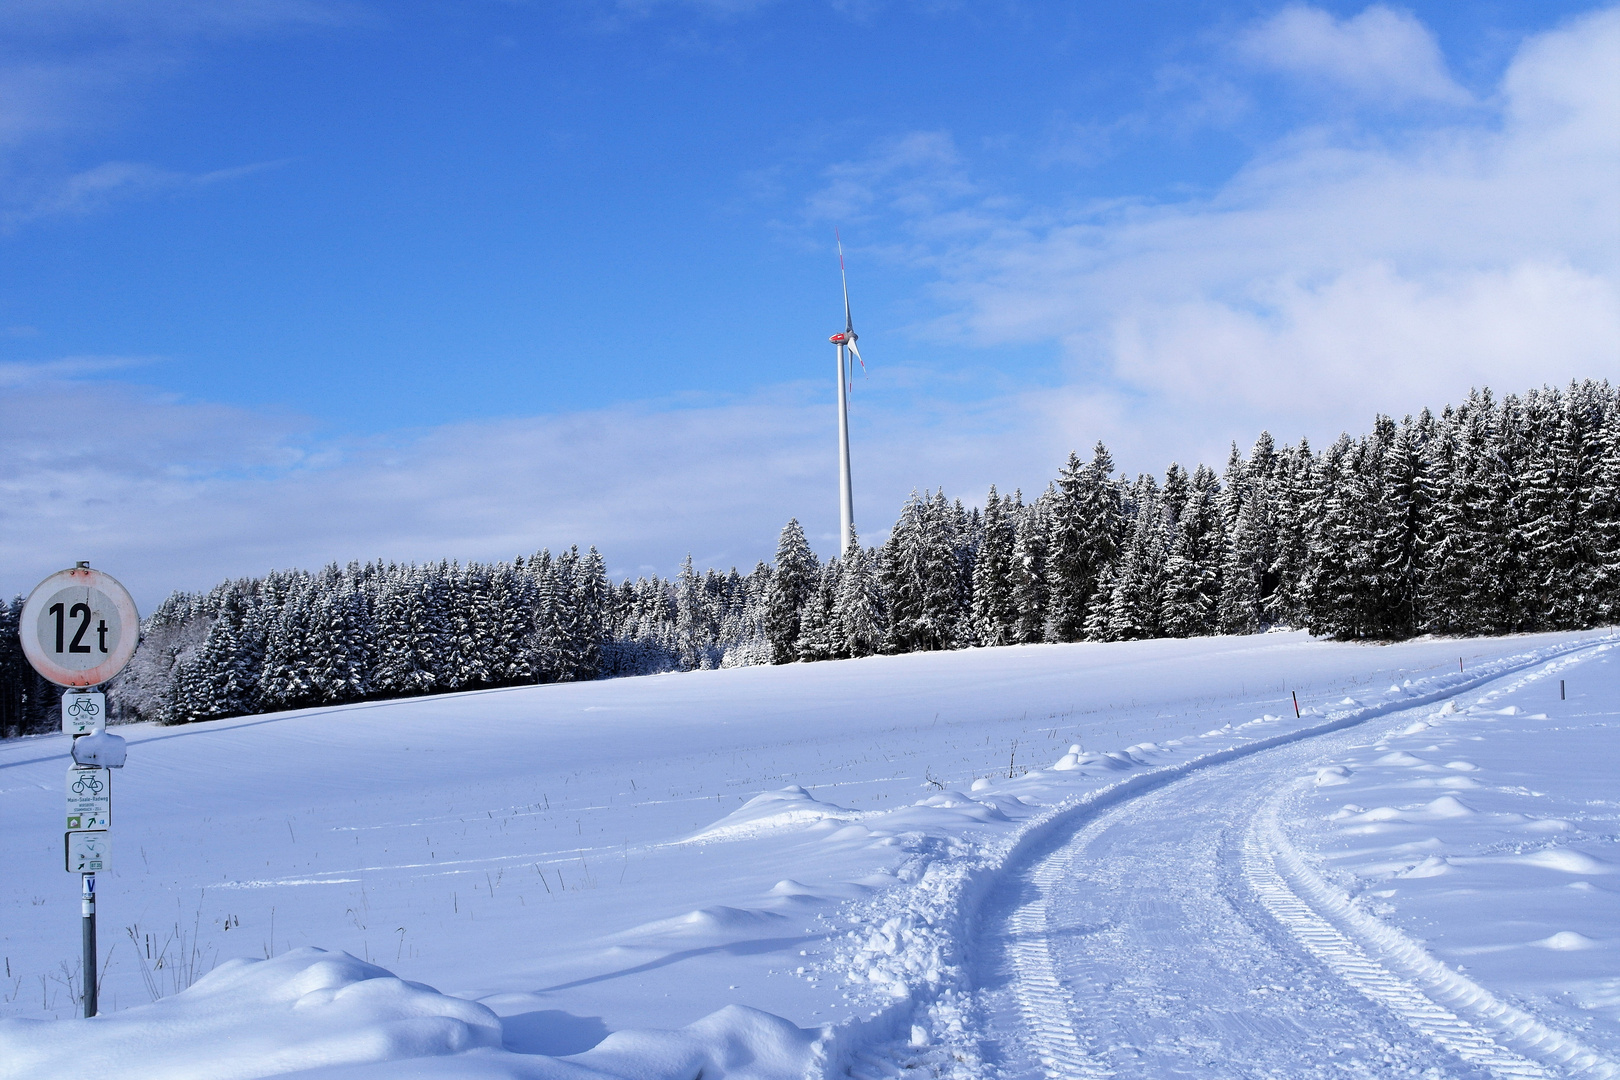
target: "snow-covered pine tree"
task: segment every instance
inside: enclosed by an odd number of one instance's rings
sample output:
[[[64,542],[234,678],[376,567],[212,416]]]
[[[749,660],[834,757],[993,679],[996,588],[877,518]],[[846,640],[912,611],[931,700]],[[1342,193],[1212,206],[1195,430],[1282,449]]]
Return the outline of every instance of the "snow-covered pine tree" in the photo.
[[[445,568],[445,592],[448,629],[447,669],[444,676],[444,690],[471,689],[489,684],[488,662],[489,636],[487,604],[487,586],[481,567],[473,562],[465,566],[452,562]]]
[[[1221,508],[1226,531],[1218,608],[1219,625],[1222,633],[1243,634],[1257,632],[1265,623],[1266,602],[1275,583],[1272,574],[1274,530],[1271,501],[1277,460],[1270,432],[1262,432],[1246,463],[1233,445],[1223,486]]]
[[[1514,586],[1509,509],[1510,482],[1501,427],[1503,413],[1488,390],[1472,392],[1456,414],[1457,451],[1453,461],[1454,472],[1448,492],[1453,503],[1448,509],[1458,546],[1445,585],[1451,593],[1452,632],[1471,634],[1503,632],[1511,628],[1511,598]]]
[[[682,670],[695,670],[714,666],[714,661],[710,654],[711,634],[709,629],[708,606],[704,580],[695,572],[690,554],[687,554],[675,583],[675,607],[676,611],[675,644],[677,660]]]
[[[739,578],[722,633],[724,648],[721,667],[751,666],[771,662],[771,649],[765,634],[766,599],[769,589],[771,568],[761,560],[747,576]]]
[[[1121,496],[1112,476],[1112,457],[1100,440],[1095,446],[1092,460],[1084,465],[1072,452],[1046,503],[1047,530],[1046,573],[1048,588],[1046,638],[1052,641],[1078,641],[1084,637],[1086,619],[1093,595],[1097,592],[1103,572],[1117,556],[1122,531]]]
[[[376,617],[377,631],[377,658],[373,683],[380,696],[401,696],[430,693],[439,683],[439,670],[443,662],[449,628],[444,606],[442,579],[436,566],[390,566],[378,593]]]
[[[1222,549],[1222,532],[1217,508],[1218,480],[1207,466],[1199,465],[1188,483],[1188,489],[1166,560],[1161,624],[1166,635],[1176,637],[1204,636],[1216,632]]]
[[[11,738],[30,732],[32,726],[26,718],[27,708],[24,672],[31,671],[22,652],[18,636],[23,599],[19,596],[8,602],[0,602],[0,738]]]
[[[314,629],[310,638],[320,642],[312,661],[312,695],[322,702],[335,703],[363,700],[371,691],[370,678],[375,659],[375,630],[369,601],[353,577],[334,581],[322,590],[313,607]]]
[[[1376,565],[1373,559],[1373,514],[1370,508],[1370,476],[1375,473],[1367,440],[1353,441],[1345,433],[1330,447],[1319,465],[1317,497],[1310,508],[1313,522],[1307,590],[1308,626],[1312,633],[1344,639],[1357,639],[1369,636],[1373,628],[1371,614],[1377,586]]]
[[[1088,636],[1094,640],[1121,641],[1163,637],[1162,614],[1165,602],[1167,563],[1167,534],[1169,530],[1169,511],[1152,476],[1143,473],[1132,486],[1130,494],[1130,533],[1119,557],[1110,568],[1106,593],[1099,589],[1094,618],[1088,620]]]
[[[530,662],[539,682],[573,681],[578,665],[578,636],[575,619],[573,570],[576,562],[566,551],[552,561],[548,552],[542,552],[540,576],[535,608]]]
[[[1515,496],[1514,519],[1520,523],[1520,538],[1524,546],[1523,602],[1528,615],[1519,621],[1525,629],[1569,629],[1593,624],[1601,616],[1602,600],[1600,547],[1604,533],[1604,510],[1591,496],[1603,484],[1607,385],[1573,382],[1565,392],[1551,387],[1526,395],[1523,414],[1530,429]]]
[[[885,543],[879,550],[879,577],[889,616],[888,636],[883,651],[901,654],[912,650],[913,628],[923,613],[922,581],[916,569],[917,553],[921,547],[927,509],[925,498],[914,489],[904,503]]]
[[[1463,470],[1456,412],[1448,405],[1435,421],[1425,446],[1422,470],[1427,482],[1427,514],[1421,523],[1418,609],[1420,630],[1431,633],[1460,633],[1466,565],[1466,523]]]
[[[833,614],[833,622],[840,636],[838,651],[841,655],[853,657],[869,656],[881,650],[888,636],[887,611],[878,572],[876,553],[853,542],[844,557]]]
[[[788,663],[797,659],[796,644],[799,638],[801,613],[819,579],[819,562],[810,547],[801,526],[795,518],[783,528],[779,538],[775,565],[770,580],[770,590],[767,602],[766,633],[772,649],[773,663]]]
[[[1593,566],[1588,590],[1592,600],[1592,624],[1612,623],[1620,619],[1620,387],[1613,388],[1605,382],[1597,384],[1594,393],[1603,404],[1604,417],[1598,436],[1598,461],[1589,490],[1583,495],[1583,518],[1591,523]]]
[[[1017,640],[1018,614],[1013,593],[1013,566],[1016,525],[1003,514],[1001,500],[993,484],[989,490],[982,517],[981,535],[973,568],[972,617],[979,644],[990,646],[1011,644]]]
[[[937,585],[940,609],[945,613],[941,623],[945,629],[944,648],[966,648],[978,643],[972,623],[972,573],[982,532],[982,518],[977,509],[969,513],[958,498],[947,501],[942,490],[936,493],[932,508],[941,525],[943,541],[949,548],[948,572],[942,568]]]
[[[265,652],[259,682],[260,693],[266,709],[273,710],[295,708],[316,702],[311,690],[312,680],[311,648],[308,638],[314,618],[314,595],[316,584],[309,574],[283,575],[268,592],[271,597],[280,597],[279,605],[272,603],[266,628]],[[194,693],[206,693],[207,677],[199,669],[187,689]]]
[[[1375,422],[1373,460],[1368,466],[1377,470],[1372,506],[1371,571],[1374,581],[1368,614],[1368,636],[1389,640],[1411,637],[1416,631],[1419,576],[1419,548],[1424,504],[1421,437],[1417,423],[1408,415],[1398,427],[1387,417],[1380,416]]]
[[[1178,523],[1191,492],[1191,480],[1185,469],[1176,462],[1172,462],[1168,467],[1161,495],[1163,505],[1172,528]]]
[[[1315,460],[1307,440],[1301,439],[1298,444],[1285,447],[1278,455],[1272,486],[1273,547],[1269,572],[1275,587],[1264,603],[1264,618],[1269,625],[1294,627],[1304,625],[1306,605],[1302,589],[1307,566],[1310,526],[1307,509],[1314,495]]]
[[[795,644],[795,651],[800,661],[808,662],[834,659],[842,655],[842,636],[836,622],[834,610],[842,576],[842,561],[834,558],[820,568],[816,585],[802,611],[800,636]]]
[[[255,711],[260,658],[243,645],[244,601],[238,590],[227,586],[218,600],[218,607],[200,650],[184,662],[176,680],[179,690],[171,699],[168,722],[181,723],[214,718],[243,715]]]
[[[509,686],[532,681],[526,638],[533,624],[533,596],[530,582],[523,568],[523,561],[520,557],[512,563],[503,561],[488,568],[487,591],[490,625],[488,651],[485,659],[492,685]]]
[[[952,617],[953,635],[950,648],[967,648],[980,643],[973,615],[974,570],[983,536],[983,517],[978,507],[967,511],[959,498],[952,501],[952,509],[956,574]]]
[[[883,551],[881,571],[890,614],[889,648],[896,652],[931,651],[953,648],[960,643],[956,625],[963,614],[962,579],[961,516],[941,493],[912,493]]]
[[[1012,597],[1017,613],[1014,641],[1023,644],[1044,641],[1048,607],[1046,541],[1049,531],[1044,511],[1048,498],[1041,498],[1027,506],[1021,505],[1021,491],[1015,490],[1011,514],[1014,533],[1013,556],[1011,569]]]
[[[594,679],[600,676],[603,662],[603,647],[606,637],[607,613],[610,591],[604,560],[593,544],[579,563],[575,572],[575,593],[576,625],[579,647],[576,671],[579,679]]]

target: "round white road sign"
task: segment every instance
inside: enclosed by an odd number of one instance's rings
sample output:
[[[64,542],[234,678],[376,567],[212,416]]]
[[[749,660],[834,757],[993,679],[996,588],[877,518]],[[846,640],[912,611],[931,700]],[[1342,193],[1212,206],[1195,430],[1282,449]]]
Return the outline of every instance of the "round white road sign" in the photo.
[[[25,655],[37,672],[55,684],[70,687],[92,686],[106,682],[130,661],[139,639],[139,618],[133,601],[126,589],[115,579],[80,562],[77,567],[51,575],[35,588],[24,605],[18,630]]]

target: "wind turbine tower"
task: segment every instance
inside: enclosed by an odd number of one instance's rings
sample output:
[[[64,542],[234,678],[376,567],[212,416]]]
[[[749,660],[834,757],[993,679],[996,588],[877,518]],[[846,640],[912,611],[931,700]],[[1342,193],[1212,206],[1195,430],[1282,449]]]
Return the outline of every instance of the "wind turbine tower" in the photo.
[[[837,238],[846,320],[845,330],[830,336],[830,340],[837,348],[837,395],[840,480],[840,558],[847,552],[854,539],[854,530],[847,404],[853,365],[851,360],[860,361],[864,372],[865,366],[857,347],[857,336],[853,328],[841,242],[841,238]]]

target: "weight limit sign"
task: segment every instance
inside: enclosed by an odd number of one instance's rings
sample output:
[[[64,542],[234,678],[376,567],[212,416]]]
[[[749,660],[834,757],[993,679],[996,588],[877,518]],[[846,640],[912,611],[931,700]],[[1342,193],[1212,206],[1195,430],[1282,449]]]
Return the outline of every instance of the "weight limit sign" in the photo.
[[[83,565],[53,574],[38,585],[27,599],[20,620],[19,634],[24,652],[34,669],[55,684],[67,687],[95,686],[107,681],[125,666],[135,651],[139,635],[138,615],[133,600],[121,584],[111,576]]]

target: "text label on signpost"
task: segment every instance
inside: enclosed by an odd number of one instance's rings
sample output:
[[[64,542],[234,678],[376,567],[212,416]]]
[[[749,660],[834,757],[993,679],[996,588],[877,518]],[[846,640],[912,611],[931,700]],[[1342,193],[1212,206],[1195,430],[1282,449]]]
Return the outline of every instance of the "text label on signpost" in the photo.
[[[104,768],[72,768],[67,773],[67,806],[66,827],[71,830],[96,830],[109,828],[111,823],[111,770]]]

